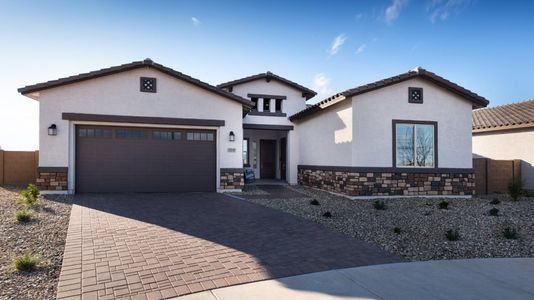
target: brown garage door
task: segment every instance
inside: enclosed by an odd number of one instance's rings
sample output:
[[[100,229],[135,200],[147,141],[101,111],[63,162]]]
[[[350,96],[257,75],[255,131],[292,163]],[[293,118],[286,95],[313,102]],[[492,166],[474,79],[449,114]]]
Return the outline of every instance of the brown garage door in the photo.
[[[215,131],[180,129],[167,129],[85,126],[76,126],[76,191],[81,193],[86,192],[171,192],[214,191],[216,187],[216,138]]]

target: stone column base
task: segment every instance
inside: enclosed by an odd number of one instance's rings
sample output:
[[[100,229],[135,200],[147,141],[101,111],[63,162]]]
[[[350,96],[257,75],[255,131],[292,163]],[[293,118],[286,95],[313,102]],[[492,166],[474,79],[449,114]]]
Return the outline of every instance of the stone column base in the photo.
[[[243,169],[237,168],[220,168],[220,190],[242,190],[244,186],[244,173]]]
[[[37,167],[37,173],[36,184],[38,188],[42,191],[68,191],[68,167]]]

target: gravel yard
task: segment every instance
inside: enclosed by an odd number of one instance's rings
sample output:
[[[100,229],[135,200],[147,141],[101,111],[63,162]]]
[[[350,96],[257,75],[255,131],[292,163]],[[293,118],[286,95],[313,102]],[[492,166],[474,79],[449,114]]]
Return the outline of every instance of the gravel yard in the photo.
[[[71,206],[71,198],[67,196],[50,197],[46,199],[40,197],[38,206],[35,210],[32,221],[18,224],[14,216],[17,206],[14,202],[21,188],[0,187],[0,299],[55,299],[58,279],[60,273],[63,253]],[[19,273],[13,268],[12,260],[14,256],[23,254],[27,251],[36,254],[41,262],[38,269],[30,273]]]
[[[293,186],[287,188],[302,193],[303,197],[266,197],[241,195],[249,201],[290,213],[324,225],[332,229],[366,241],[413,261],[443,259],[502,257],[534,257],[534,198],[523,198],[517,202],[512,202],[507,195],[495,195],[482,198],[464,199],[434,199],[411,198],[381,199],[386,205],[386,210],[376,210],[373,206],[375,200],[352,200],[314,189],[300,186]],[[517,228],[518,239],[507,239],[502,235],[505,227]],[[448,241],[445,234],[448,229],[458,230],[461,238],[457,241]],[[449,201],[448,209],[439,209],[438,204],[444,200]],[[499,216],[490,216],[488,211],[494,207],[499,209]],[[310,205],[311,199],[318,199],[320,206]],[[490,201],[499,198],[500,204],[490,205]],[[332,213],[331,219],[321,216],[328,211]],[[400,228],[400,233],[395,232],[395,227]],[[254,194],[250,190],[247,194]]]

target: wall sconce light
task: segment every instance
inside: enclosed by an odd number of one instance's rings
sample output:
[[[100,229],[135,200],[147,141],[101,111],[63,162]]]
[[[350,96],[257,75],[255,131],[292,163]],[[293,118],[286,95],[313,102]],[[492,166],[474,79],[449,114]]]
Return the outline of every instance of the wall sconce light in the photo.
[[[235,135],[233,131],[230,131],[229,136],[229,141],[234,142],[235,140]]]
[[[56,124],[53,124],[48,127],[48,135],[52,136],[56,136],[57,134],[57,128]]]

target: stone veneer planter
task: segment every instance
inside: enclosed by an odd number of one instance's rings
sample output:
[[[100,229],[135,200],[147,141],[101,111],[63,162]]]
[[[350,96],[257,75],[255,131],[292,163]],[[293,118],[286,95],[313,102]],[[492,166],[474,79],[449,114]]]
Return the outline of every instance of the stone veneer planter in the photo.
[[[220,168],[220,189],[224,190],[243,189],[244,185],[244,176],[243,169],[226,169],[222,168],[221,170]]]
[[[400,172],[389,168],[383,168],[385,171],[379,171],[380,168],[368,168],[369,172],[362,172],[366,168],[306,166],[299,166],[298,179],[299,184],[351,196],[425,196],[448,195],[475,195],[475,175],[471,169],[435,169]]]
[[[66,191],[68,188],[68,180],[67,178],[68,168],[64,167],[39,167],[37,170],[36,184],[39,189],[45,191],[52,191],[50,190],[59,191]]]

